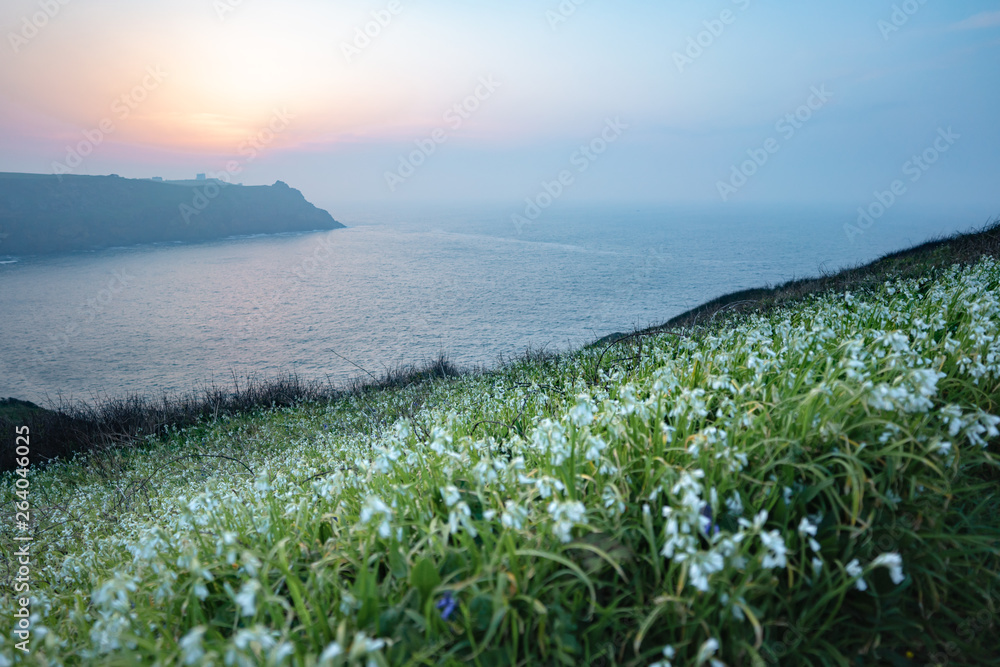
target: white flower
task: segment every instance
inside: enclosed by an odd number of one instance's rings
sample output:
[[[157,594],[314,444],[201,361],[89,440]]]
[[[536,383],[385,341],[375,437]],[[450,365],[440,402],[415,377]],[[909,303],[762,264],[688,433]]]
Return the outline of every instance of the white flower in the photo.
[[[671,660],[675,657],[676,653],[675,649],[671,646],[668,645],[663,648],[662,653],[664,659],[653,663],[648,667],[672,667]]]
[[[283,663],[285,659],[293,654],[295,650],[293,645],[286,641],[281,641],[271,653],[269,663],[272,664],[279,665]]]
[[[761,510],[754,518],[752,523],[746,519],[742,518],[737,519],[740,527],[753,530],[754,531],[760,531],[765,524],[768,517],[768,513],[767,510]]]
[[[334,641],[326,647],[320,656],[319,660],[321,664],[330,661],[344,653],[343,649],[338,642]]]
[[[442,454],[445,450],[445,449],[450,447],[453,441],[452,436],[444,429],[439,426],[435,426],[432,430],[431,437],[432,441],[430,447],[436,454]]]
[[[821,546],[814,538],[818,530],[818,526],[814,524],[805,516],[800,522],[798,529],[799,536],[803,538],[808,538],[809,547],[815,552],[819,552],[821,550]]]
[[[561,424],[556,423],[549,419],[543,419],[532,434],[532,445],[539,453],[547,453],[554,466],[559,466],[569,458],[571,452],[565,431]]]
[[[726,507],[731,514],[740,515],[743,513],[743,504],[739,493],[735,491],[726,500]]]
[[[690,584],[696,589],[707,593],[710,589],[709,583],[708,579],[710,575],[720,571],[724,568],[725,563],[721,554],[713,551],[707,552],[700,552],[687,558],[689,565],[688,571],[690,578]]]
[[[697,656],[695,664],[700,665],[710,661],[714,665],[719,662],[713,659],[713,657],[720,647],[719,641],[711,637],[700,646]]]
[[[586,443],[587,447],[584,454],[586,460],[591,461],[598,461],[601,457],[601,452],[607,447],[607,443],[599,437],[595,436],[588,436]]]
[[[787,547],[778,529],[760,533],[760,538],[768,552],[762,560],[762,567],[766,569],[783,568],[787,566]]]
[[[505,527],[521,531],[528,517],[528,511],[512,501],[507,500],[505,504],[505,509],[501,515],[501,524]]]
[[[542,498],[548,498],[552,495],[553,490],[560,491],[565,490],[565,486],[561,480],[550,477],[546,475],[537,480],[522,475],[519,479],[522,483],[533,484],[536,488]]]
[[[266,493],[272,490],[269,478],[265,472],[261,472],[257,477],[255,481],[255,489],[263,493]]]
[[[892,552],[882,554],[875,559],[872,563],[872,567],[885,567],[889,569],[889,573],[893,583],[898,585],[903,582],[905,576],[902,570],[902,557],[897,553]]]
[[[581,394],[577,396],[577,402],[574,408],[570,410],[569,415],[571,422],[579,428],[589,425],[593,422],[593,407],[590,397],[586,394]]]
[[[246,616],[253,616],[256,612],[256,594],[261,588],[260,583],[255,579],[251,579],[242,586],[240,591],[235,597],[235,601],[241,610],[241,615]]]
[[[207,629],[205,626],[198,625],[191,630],[180,640],[179,644],[182,650],[184,664],[189,665],[194,665],[200,663],[205,655],[203,644],[203,637]]]
[[[823,560],[818,557],[813,557],[811,562],[814,576],[818,576],[822,571],[824,564]]]
[[[374,518],[380,516],[382,519],[378,531],[380,536],[386,539],[390,537],[391,533],[391,529],[390,522],[392,518],[392,510],[381,499],[376,496],[368,496],[363,504],[360,516],[361,523],[366,524]]]
[[[626,510],[626,505],[621,499],[616,488],[612,484],[604,487],[602,494],[602,499],[604,507],[611,510],[616,517],[620,515]]]
[[[386,645],[384,639],[374,639],[370,638],[363,632],[357,632],[351,647],[349,657],[351,660],[355,660],[365,655],[379,651]]]
[[[561,502],[553,500],[548,507],[548,511],[554,522],[552,529],[554,535],[559,538],[561,542],[568,543],[572,538],[571,533],[572,527],[576,524],[586,524],[586,509],[582,502],[577,501]]]
[[[443,499],[447,507],[451,507],[459,501],[461,496],[458,488],[452,485],[449,485],[440,489]]]
[[[339,607],[342,614],[347,615],[360,608],[360,604],[354,596],[349,592],[343,591]]]
[[[471,510],[466,502],[461,501],[457,503],[449,514],[449,531],[453,534],[457,532],[460,523],[473,538],[477,536],[478,532],[472,522],[471,515]]]
[[[239,630],[233,638],[233,643],[236,648],[240,650],[245,650],[248,648],[253,648],[254,644],[259,645],[260,648],[266,651],[276,645],[277,639],[279,633],[275,631],[270,631],[263,626],[257,625],[250,629],[244,628]]]
[[[862,576],[863,574],[863,569],[857,559],[854,559],[846,565],[846,571],[849,576],[858,580],[854,583],[858,591],[864,591],[867,589],[867,585]]]

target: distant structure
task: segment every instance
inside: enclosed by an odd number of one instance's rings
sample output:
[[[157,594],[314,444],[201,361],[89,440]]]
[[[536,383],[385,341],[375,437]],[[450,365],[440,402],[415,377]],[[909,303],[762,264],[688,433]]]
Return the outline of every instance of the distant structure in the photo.
[[[152,181],[162,182],[164,178],[156,176],[151,178]]]
[[[204,173],[198,173],[196,176],[196,180],[201,181],[207,180],[206,179],[206,174]]]

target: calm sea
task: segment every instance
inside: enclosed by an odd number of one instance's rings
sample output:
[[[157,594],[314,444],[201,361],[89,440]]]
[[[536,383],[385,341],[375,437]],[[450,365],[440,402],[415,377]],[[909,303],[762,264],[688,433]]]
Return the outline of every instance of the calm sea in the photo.
[[[895,212],[850,243],[842,226],[853,219],[849,211],[758,207],[699,209],[607,206],[550,210],[520,232],[511,222],[509,209],[374,208],[348,206],[329,210],[349,228],[336,231],[228,239],[210,243],[149,245],[60,255],[0,259],[0,395],[36,400],[190,391],[211,382],[228,383],[232,374],[270,376],[285,372],[341,382],[360,374],[359,367],[376,374],[396,364],[419,362],[444,352],[461,364],[494,364],[501,355],[516,355],[530,346],[562,351],[610,333],[658,323],[725,292],[833,271],[944,234],[987,223],[983,213]]]

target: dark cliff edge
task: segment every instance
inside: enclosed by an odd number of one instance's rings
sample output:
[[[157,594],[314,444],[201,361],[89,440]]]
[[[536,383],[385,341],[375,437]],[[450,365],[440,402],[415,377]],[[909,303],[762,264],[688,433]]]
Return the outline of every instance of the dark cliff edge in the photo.
[[[213,240],[236,235],[261,234],[337,229],[344,227],[328,213],[308,202],[300,192],[279,181],[271,186],[243,186],[212,180],[171,182],[124,178],[117,176],[91,176],[0,173],[0,255],[31,255],[146,243],[178,241],[185,242]]]

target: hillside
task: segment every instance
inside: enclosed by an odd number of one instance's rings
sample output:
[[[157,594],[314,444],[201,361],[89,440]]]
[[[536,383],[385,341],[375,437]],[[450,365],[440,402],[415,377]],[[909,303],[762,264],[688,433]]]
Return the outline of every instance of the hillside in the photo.
[[[530,355],[492,371],[453,377],[438,372],[293,405],[202,420],[143,443],[26,471],[34,510],[32,661],[73,664],[512,665],[854,665],[1000,665],[995,641],[1000,592],[1000,268],[987,242],[976,253],[969,235],[865,271],[848,291],[791,292],[751,313],[721,313],[710,325],[664,330],[558,356]],[[16,473],[3,476],[0,504],[13,508]],[[0,547],[14,549],[15,523],[0,525]],[[8,635],[0,634],[0,656],[24,658]],[[0,615],[13,619],[17,603],[8,595],[0,605]],[[13,586],[14,569],[7,568],[2,585]]]
[[[44,175],[0,173],[0,255],[42,254],[153,242],[210,240],[235,235],[333,229],[344,227],[326,212],[307,202],[300,192],[279,181],[271,186],[244,186],[227,184],[217,180],[178,182],[163,182],[107,176]]]

